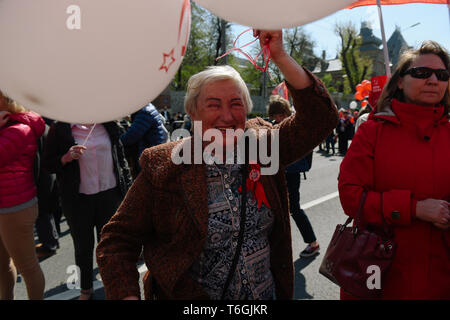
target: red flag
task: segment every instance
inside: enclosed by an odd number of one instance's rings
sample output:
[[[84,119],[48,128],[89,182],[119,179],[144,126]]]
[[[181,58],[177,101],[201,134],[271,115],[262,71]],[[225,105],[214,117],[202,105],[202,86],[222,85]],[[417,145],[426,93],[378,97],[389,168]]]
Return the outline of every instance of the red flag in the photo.
[[[283,82],[281,83],[275,87],[273,91],[272,90],[272,95],[279,95],[285,99],[287,100],[289,99],[288,94],[288,90],[286,85],[285,82]]]
[[[439,4],[449,4],[449,0],[380,0],[381,5],[395,5],[413,3],[420,3]],[[351,5],[346,8],[350,9],[361,6],[376,5],[377,5],[377,0],[356,0],[358,1],[354,1]]]
[[[383,89],[387,81],[387,77],[388,76],[384,75],[382,76],[372,77],[371,80],[372,90],[370,91],[368,101],[374,110],[377,103]]]

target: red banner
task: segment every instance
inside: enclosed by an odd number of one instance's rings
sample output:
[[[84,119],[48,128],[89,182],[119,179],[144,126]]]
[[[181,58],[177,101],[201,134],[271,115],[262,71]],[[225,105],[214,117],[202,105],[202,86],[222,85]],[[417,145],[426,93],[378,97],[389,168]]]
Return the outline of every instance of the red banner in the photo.
[[[285,82],[282,82],[273,89],[272,94],[273,95],[279,95],[285,99],[288,100],[289,98],[288,90],[286,85]]]
[[[373,109],[375,109],[379,98],[384,87],[387,81],[387,77],[388,76],[384,75],[382,76],[372,77],[371,80],[372,90],[370,91],[368,100]]]
[[[381,5],[395,5],[413,3],[420,3],[439,4],[449,4],[449,0],[380,0]],[[348,5],[347,9],[350,9],[361,6],[375,5],[377,4],[377,0],[360,0],[353,2],[349,7]]]

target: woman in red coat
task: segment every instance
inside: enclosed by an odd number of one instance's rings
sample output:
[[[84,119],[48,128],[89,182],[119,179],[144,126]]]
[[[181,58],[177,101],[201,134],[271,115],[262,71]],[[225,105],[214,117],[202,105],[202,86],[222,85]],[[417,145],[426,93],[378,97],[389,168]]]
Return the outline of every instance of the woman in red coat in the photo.
[[[0,299],[14,299],[14,290],[18,270],[25,281],[29,299],[43,299],[45,280],[36,255],[35,248],[33,227],[38,215],[36,187],[34,182],[33,171],[34,161],[37,149],[37,140],[44,132],[45,124],[42,118],[34,112],[29,112],[13,101],[3,96],[0,90]]]
[[[382,214],[387,222],[393,227],[397,249],[392,266],[383,282],[383,299],[450,299],[450,184],[449,55],[437,42],[425,41],[419,50],[404,52],[395,72],[384,90],[375,110],[369,115],[369,120],[360,126],[340,167],[339,188],[340,200],[345,213],[354,218],[364,189],[368,191],[364,209],[364,216],[368,223],[382,225]],[[347,293],[341,292],[341,299],[351,298]]]

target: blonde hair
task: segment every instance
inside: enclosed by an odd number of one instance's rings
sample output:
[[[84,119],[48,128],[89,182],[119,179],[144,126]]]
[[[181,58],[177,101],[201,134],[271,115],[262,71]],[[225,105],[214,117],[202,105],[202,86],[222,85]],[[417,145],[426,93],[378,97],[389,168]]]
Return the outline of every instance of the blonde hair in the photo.
[[[207,84],[225,80],[232,80],[241,90],[243,97],[243,103],[247,113],[251,112],[253,105],[248,89],[244,81],[236,70],[230,66],[212,66],[190,77],[187,84],[187,90],[184,102],[184,106],[187,113],[191,116],[196,114],[197,108],[197,99],[200,94],[202,87]]]
[[[11,99],[0,90],[0,111],[7,111],[11,113],[22,113],[30,111],[15,101]]]

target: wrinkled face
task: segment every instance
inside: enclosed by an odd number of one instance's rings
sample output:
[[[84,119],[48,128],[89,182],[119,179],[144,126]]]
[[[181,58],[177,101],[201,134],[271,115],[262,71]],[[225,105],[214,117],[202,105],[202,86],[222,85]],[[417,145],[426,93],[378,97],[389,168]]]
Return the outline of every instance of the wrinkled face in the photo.
[[[223,146],[233,144],[237,141],[234,137],[226,137],[226,129],[231,129],[235,130],[240,129],[244,130],[246,119],[246,109],[244,105],[244,101],[243,94],[237,84],[231,80],[220,80],[220,81],[209,83],[203,86],[197,99],[197,110],[195,115],[191,115],[193,120],[202,122],[202,134],[209,129],[218,129],[222,134]]]
[[[448,81],[439,81],[434,73],[429,78],[423,79],[415,78],[408,74],[398,80],[398,87],[403,90],[404,96],[407,103],[429,106],[433,106],[439,103],[443,98],[448,87]],[[445,69],[445,66],[441,59],[436,55],[432,54],[425,54],[417,57],[409,68],[418,67],[427,67],[435,69]]]

